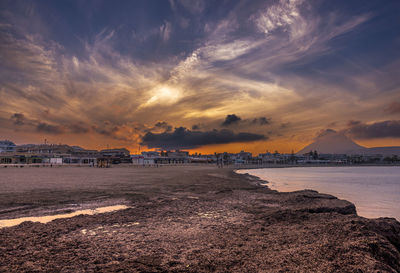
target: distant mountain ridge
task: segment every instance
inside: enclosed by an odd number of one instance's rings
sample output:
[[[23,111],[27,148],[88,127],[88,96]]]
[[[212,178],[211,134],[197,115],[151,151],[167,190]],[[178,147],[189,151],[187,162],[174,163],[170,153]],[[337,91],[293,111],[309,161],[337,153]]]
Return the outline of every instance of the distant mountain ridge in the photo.
[[[318,153],[329,154],[372,154],[395,155],[400,155],[400,146],[384,147],[377,147],[369,148],[359,145],[352,140],[343,133],[330,129],[327,129],[316,138],[314,142],[308,145],[296,153],[300,155],[316,150]]]

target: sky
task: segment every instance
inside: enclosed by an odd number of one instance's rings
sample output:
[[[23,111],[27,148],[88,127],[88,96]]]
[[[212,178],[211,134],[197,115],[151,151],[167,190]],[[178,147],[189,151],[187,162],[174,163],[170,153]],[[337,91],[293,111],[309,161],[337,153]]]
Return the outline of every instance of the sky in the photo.
[[[247,151],[258,153],[268,151],[295,152],[311,142],[326,129],[345,133],[359,144],[367,147],[400,145],[400,16],[400,1],[358,1],[288,0],[270,1],[202,0],[90,1],[0,0],[0,139],[9,139],[18,144],[33,143],[63,143],[91,149],[126,147],[132,152],[165,149],[182,149],[202,153]]]

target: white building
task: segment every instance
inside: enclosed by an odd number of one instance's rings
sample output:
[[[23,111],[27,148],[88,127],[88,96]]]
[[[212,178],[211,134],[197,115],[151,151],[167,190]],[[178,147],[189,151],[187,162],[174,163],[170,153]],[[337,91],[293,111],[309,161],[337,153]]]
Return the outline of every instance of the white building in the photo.
[[[5,152],[15,152],[16,148],[16,145],[12,142],[8,140],[2,140],[4,141],[0,141],[0,153]]]
[[[154,165],[155,163],[155,157],[145,157],[141,155],[131,155],[132,163],[132,164],[137,165]]]
[[[50,164],[63,164],[63,158],[50,158]]]

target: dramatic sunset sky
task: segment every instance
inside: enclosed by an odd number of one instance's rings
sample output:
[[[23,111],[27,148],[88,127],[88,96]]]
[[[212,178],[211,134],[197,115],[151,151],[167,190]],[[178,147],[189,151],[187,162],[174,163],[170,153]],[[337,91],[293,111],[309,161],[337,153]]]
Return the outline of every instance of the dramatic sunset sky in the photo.
[[[261,1],[201,1],[197,0],[95,1],[32,1],[0,0],[0,139],[9,139],[18,144],[51,142],[78,145],[86,148],[127,147],[133,152],[150,149],[183,149],[201,152],[239,151],[243,149],[255,153],[273,150],[284,152],[297,151],[310,142],[322,131],[330,129],[345,133],[358,143],[369,147],[400,145],[400,1],[348,1],[303,1],[299,0]]]

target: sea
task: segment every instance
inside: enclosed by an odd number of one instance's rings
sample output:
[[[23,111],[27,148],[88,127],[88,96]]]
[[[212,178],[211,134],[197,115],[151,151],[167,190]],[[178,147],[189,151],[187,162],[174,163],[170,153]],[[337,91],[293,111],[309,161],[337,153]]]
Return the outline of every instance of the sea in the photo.
[[[302,167],[274,168],[239,170],[238,173],[248,173],[264,180],[268,181],[267,186],[272,189],[282,192],[288,192],[306,189],[311,189],[319,192],[333,195],[341,199],[347,200],[355,204],[358,215],[368,218],[391,217],[395,218],[400,221],[400,166],[358,166],[356,167]]]

